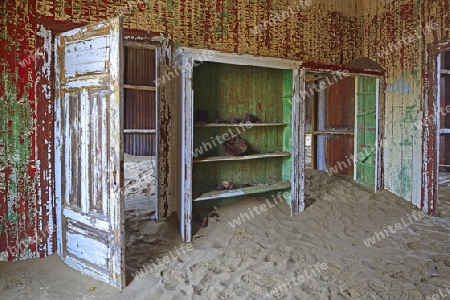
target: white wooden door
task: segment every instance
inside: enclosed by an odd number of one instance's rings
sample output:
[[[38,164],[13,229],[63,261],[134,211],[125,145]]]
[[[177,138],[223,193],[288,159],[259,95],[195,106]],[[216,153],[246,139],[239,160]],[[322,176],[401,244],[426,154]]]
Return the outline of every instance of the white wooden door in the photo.
[[[123,120],[122,112],[123,102],[121,62],[122,64],[122,20],[118,18],[61,33],[56,39],[56,59],[55,140],[57,219],[58,254],[71,267],[120,289],[125,286],[124,257],[124,222],[122,194],[123,154],[122,148]]]

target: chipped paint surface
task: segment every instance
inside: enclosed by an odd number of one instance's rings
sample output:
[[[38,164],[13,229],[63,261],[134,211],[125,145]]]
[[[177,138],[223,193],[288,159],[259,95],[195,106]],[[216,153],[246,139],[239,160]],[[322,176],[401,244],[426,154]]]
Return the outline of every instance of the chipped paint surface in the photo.
[[[122,41],[121,19],[117,18],[66,32],[57,37],[56,87],[55,100],[56,112],[55,141],[57,145],[55,159],[56,185],[58,242],[60,242],[59,253],[62,259],[73,268],[120,289],[125,286],[124,261],[124,241],[122,237],[124,229],[124,210],[122,192],[122,180],[120,163],[123,159],[122,139],[123,131],[123,122],[121,117],[122,103],[120,73]],[[84,54],[92,49],[97,49],[90,56]],[[78,63],[83,55],[82,65]]]
[[[40,187],[36,186],[38,162],[34,151],[36,144],[36,107],[34,89],[36,75],[33,68],[34,53],[36,40],[35,33],[35,18],[34,1],[5,1],[0,4],[0,11],[2,15],[2,22],[0,26],[0,170],[0,260],[13,260],[44,256],[48,254],[46,247],[48,240],[52,235],[48,228],[40,227],[39,213],[43,205],[37,201],[37,194],[41,191]]]
[[[361,15],[366,21],[363,28],[364,38],[363,54],[382,65],[386,70],[386,95],[384,109],[384,140],[389,146],[384,149],[384,188],[410,201],[416,206],[431,214],[435,213],[436,183],[436,147],[435,142],[436,138],[435,125],[428,122],[425,127],[421,121],[434,112],[436,108],[432,102],[436,95],[428,94],[429,80],[428,76],[435,67],[431,64],[426,52],[430,46],[449,39],[449,1],[431,0],[420,1],[410,0],[403,0],[395,1],[366,1],[361,11]],[[384,50],[391,48],[389,52],[384,55],[378,55]],[[432,29],[433,23],[438,28]]]
[[[384,140],[391,146],[383,150],[384,187],[407,199],[427,212],[434,213],[436,190],[433,165],[436,150],[434,124],[424,127],[417,124],[433,110],[433,90],[427,88],[434,65],[431,56],[437,53],[423,51],[450,39],[449,1],[435,0],[362,1],[344,0],[312,0],[313,4],[288,18],[274,24],[259,35],[252,34],[251,30],[277,13],[282,14],[294,1],[262,1],[255,3],[234,0],[180,1],[143,0],[144,5],[130,6],[127,1],[71,1],[30,0],[26,1],[4,1],[0,3],[0,12],[3,18],[0,27],[0,74],[6,73],[0,86],[1,105],[15,107],[4,112],[1,119],[0,146],[0,247],[1,259],[16,259],[36,256],[43,257],[55,251],[54,222],[54,173],[53,140],[51,136],[53,118],[52,87],[54,82],[51,59],[48,55],[51,37],[36,21],[51,25],[56,32],[111,18],[120,14],[125,15],[125,27],[141,34],[170,36],[169,46],[185,46],[223,51],[303,60],[313,67],[315,62],[330,64],[347,64],[362,56],[369,57],[387,69],[384,88],[393,91],[383,99]],[[165,160],[160,166],[160,174],[166,174],[160,190],[160,215],[166,217],[176,210],[177,196],[180,183],[175,170],[180,162],[176,154],[179,148],[178,141],[171,136],[180,136],[180,129],[176,123],[180,114],[174,99],[176,79],[161,89],[161,129],[174,134],[166,134],[160,148]],[[381,58],[377,51],[415,32],[420,32],[422,36]],[[8,125],[18,114],[29,114],[29,120],[23,124]],[[430,21],[440,24],[437,30],[424,34],[422,30]],[[11,255],[6,249],[20,245],[24,253]],[[11,156],[11,149],[20,150],[18,163]],[[409,180],[410,184],[400,186],[398,178]],[[37,246],[32,243],[33,239],[43,242]],[[6,82],[14,89],[5,90]],[[13,99],[22,106],[12,104]],[[23,125],[30,126],[22,130]]]
[[[410,89],[410,84],[408,81],[404,80],[401,77],[394,82],[393,83],[389,83],[387,89],[386,88],[386,93],[390,94],[392,93],[409,94],[410,94],[411,90]]]
[[[56,154],[55,169],[58,228],[59,253],[64,262],[83,273],[121,289],[125,286],[124,259],[124,205],[122,188],[123,136],[123,118],[121,114],[123,103],[120,72],[122,52],[122,21],[118,18],[66,32],[57,37],[55,112],[55,130]],[[77,64],[82,58],[84,63]]]

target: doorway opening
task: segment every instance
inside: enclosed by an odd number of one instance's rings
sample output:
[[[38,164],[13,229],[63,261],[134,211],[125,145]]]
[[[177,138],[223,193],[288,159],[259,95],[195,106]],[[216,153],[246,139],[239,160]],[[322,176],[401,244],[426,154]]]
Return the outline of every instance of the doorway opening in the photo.
[[[152,47],[148,49],[140,47],[124,45],[124,164],[124,191],[125,211],[136,211],[149,214],[156,219],[157,213],[157,108],[157,92],[155,84],[156,72],[156,50]]]
[[[310,168],[326,171],[330,175],[352,176],[357,183],[370,187],[377,191],[378,187],[377,161],[378,153],[378,79],[373,77],[355,77],[338,74],[307,73],[305,89],[306,130],[305,147],[305,165]]]
[[[156,83],[158,55],[157,46],[151,45],[128,43],[124,43],[123,52],[124,59],[123,64],[123,121],[124,125],[123,134],[124,166],[123,193],[125,224],[125,259],[126,279],[127,283],[131,282],[134,273],[138,271],[145,263],[149,263],[155,256],[156,247],[154,242],[157,235],[155,231],[157,226],[154,222],[158,215],[158,99]]]
[[[438,108],[436,112],[437,133],[438,145],[437,149],[438,175],[438,194],[437,198],[439,203],[444,203],[450,199],[450,120],[450,114],[447,112],[450,111],[450,51],[449,51],[438,54],[437,63],[437,75],[438,94],[436,107]]]
[[[131,36],[123,37],[121,17],[60,33],[55,39],[55,191],[57,210],[57,229],[58,253],[65,263],[83,273],[122,289],[132,280],[132,275],[145,264],[160,255],[162,246],[166,247],[177,239],[173,235],[163,234],[167,242],[160,242],[160,224],[149,221],[158,219],[158,144],[159,116],[157,82],[159,59],[161,43],[153,40],[135,39]]]

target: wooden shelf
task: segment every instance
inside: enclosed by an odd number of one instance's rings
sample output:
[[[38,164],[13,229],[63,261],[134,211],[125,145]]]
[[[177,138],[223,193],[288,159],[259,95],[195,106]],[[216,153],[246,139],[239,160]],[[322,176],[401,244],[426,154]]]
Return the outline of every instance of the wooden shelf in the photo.
[[[354,132],[352,131],[311,131],[306,131],[306,134],[319,135],[354,135]]]
[[[214,162],[223,161],[240,161],[244,160],[261,159],[266,158],[283,157],[287,157],[291,155],[291,153],[289,152],[273,152],[275,153],[257,154],[238,156],[215,156],[199,158],[194,159],[194,163]]]
[[[283,126],[287,126],[290,124],[286,123],[243,123],[233,124],[219,123],[221,124],[213,123],[194,123],[195,128],[196,127],[241,127],[245,126],[252,127],[270,127]]]
[[[126,89],[144,90],[147,91],[156,91],[156,87],[152,86],[140,86],[125,84],[122,86]]]
[[[241,196],[246,195],[256,194],[273,191],[278,190],[287,189],[291,188],[291,184],[289,180],[284,180],[274,184],[257,186],[253,186],[244,188],[230,190],[218,191],[214,191],[203,193],[198,196],[193,198],[193,201],[199,201],[212,200],[221,198],[225,198]]]
[[[154,129],[125,129],[122,131],[126,134],[149,134],[147,133],[155,134],[156,132],[156,130]]]

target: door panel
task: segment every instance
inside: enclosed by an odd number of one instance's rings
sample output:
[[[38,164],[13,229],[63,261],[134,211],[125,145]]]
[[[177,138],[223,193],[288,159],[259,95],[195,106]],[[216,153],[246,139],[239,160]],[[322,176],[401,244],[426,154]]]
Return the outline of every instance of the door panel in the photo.
[[[55,101],[56,119],[55,137],[56,145],[56,184],[58,235],[58,253],[67,264],[83,273],[122,289],[125,283],[124,260],[122,181],[121,168],[123,160],[122,137],[123,133],[121,67],[122,20],[118,18],[63,33],[56,38],[56,97]]]
[[[378,104],[378,83],[376,78],[364,78],[358,77],[356,80],[356,117],[355,124],[356,128],[355,133],[355,179],[358,183],[372,187],[376,190],[376,180],[377,176],[376,172],[377,144],[377,126]]]

